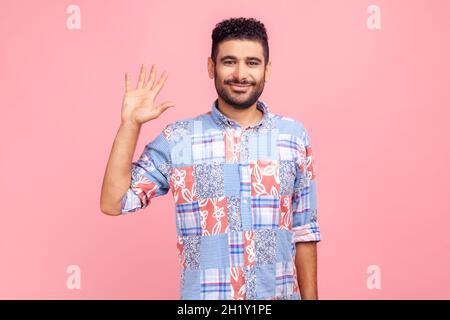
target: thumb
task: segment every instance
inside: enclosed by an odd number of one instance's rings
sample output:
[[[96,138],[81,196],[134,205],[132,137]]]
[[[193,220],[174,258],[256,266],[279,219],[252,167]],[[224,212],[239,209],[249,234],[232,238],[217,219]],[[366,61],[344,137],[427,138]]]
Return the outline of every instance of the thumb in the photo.
[[[168,108],[173,107],[176,105],[175,102],[169,101],[168,101],[161,103],[158,107],[158,111],[159,109],[161,113],[168,109]]]

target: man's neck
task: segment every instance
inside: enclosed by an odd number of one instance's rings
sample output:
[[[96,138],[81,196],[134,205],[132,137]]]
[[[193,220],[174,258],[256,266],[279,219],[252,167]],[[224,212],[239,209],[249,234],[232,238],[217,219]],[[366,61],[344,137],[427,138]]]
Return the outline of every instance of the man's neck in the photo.
[[[230,119],[235,121],[240,124],[242,128],[246,128],[250,126],[254,125],[260,122],[263,117],[263,112],[257,108],[257,104],[256,102],[248,108],[244,109],[237,109],[233,107],[225,102],[219,97],[218,100],[218,108],[224,115]]]

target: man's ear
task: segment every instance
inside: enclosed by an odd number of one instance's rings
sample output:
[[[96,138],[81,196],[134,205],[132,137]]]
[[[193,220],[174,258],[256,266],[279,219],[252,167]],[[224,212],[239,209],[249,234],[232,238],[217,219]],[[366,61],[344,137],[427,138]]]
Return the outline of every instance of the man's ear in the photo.
[[[211,57],[208,57],[207,61],[207,65],[208,75],[209,75],[210,79],[214,79],[214,63]]]
[[[265,82],[267,82],[269,80],[271,71],[271,61],[269,61],[266,66],[265,69]]]

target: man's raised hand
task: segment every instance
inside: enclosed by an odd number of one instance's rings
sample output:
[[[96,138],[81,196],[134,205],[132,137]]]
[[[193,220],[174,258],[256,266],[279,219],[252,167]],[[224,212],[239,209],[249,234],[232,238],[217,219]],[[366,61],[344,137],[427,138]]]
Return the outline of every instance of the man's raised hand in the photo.
[[[171,101],[166,101],[158,105],[155,105],[155,100],[163,86],[168,76],[166,71],[163,72],[158,81],[155,81],[156,77],[157,69],[155,65],[152,65],[148,78],[146,74],[146,65],[142,64],[137,85],[135,89],[132,88],[130,76],[127,71],[125,75],[125,80],[126,88],[123,100],[121,116],[122,122],[130,122],[137,125],[141,125],[146,122],[158,118],[160,114],[169,108],[175,106],[175,103]]]

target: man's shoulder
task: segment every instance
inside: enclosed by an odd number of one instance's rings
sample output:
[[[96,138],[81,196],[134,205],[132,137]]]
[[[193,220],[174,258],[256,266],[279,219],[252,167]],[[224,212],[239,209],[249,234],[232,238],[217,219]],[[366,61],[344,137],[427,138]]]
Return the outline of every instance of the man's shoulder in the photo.
[[[169,142],[173,142],[173,137],[178,136],[186,136],[192,134],[194,130],[195,123],[204,122],[209,120],[210,112],[205,112],[196,115],[179,119],[174,120],[168,123],[163,130],[162,134]]]
[[[303,138],[306,133],[306,129],[302,121],[292,117],[279,114],[273,114],[272,118],[273,118],[277,125],[276,126],[280,134],[294,135],[300,138]]]

